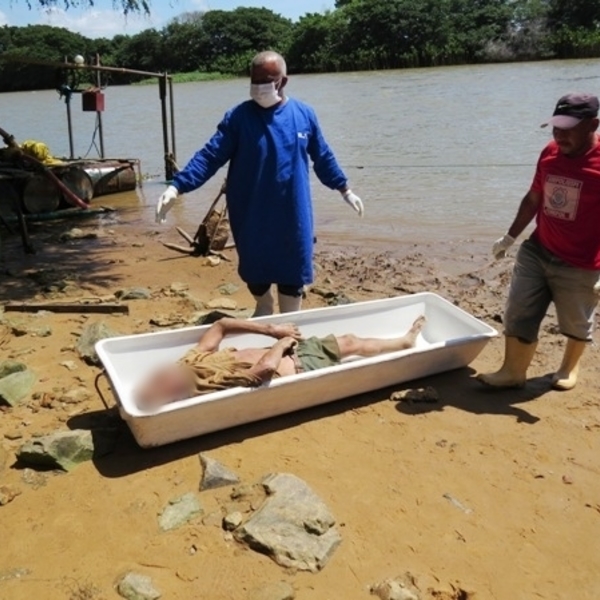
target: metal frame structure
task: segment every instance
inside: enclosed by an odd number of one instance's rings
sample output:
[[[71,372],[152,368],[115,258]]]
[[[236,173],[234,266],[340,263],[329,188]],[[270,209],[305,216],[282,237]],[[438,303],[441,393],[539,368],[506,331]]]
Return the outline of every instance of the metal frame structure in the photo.
[[[96,64],[80,64],[73,62],[60,62],[29,59],[25,57],[5,56],[0,55],[0,60],[50,67],[70,71],[80,71],[85,70],[97,72],[98,78],[102,72],[145,76],[157,78],[159,86],[159,97],[161,109],[161,115],[164,159],[165,179],[169,182],[173,177],[176,167],[176,142],[173,85],[172,76],[165,72],[161,73],[118,67],[105,66],[100,64],[99,57],[96,56]],[[73,153],[73,146],[70,119],[70,105],[67,101],[67,107],[70,145],[71,153]],[[101,152],[103,155],[103,139],[101,133]]]

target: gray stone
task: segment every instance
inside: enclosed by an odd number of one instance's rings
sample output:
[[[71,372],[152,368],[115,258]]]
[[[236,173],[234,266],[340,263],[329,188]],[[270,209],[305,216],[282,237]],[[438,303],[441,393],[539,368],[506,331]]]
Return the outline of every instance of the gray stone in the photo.
[[[187,283],[179,282],[172,282],[169,288],[170,292],[176,295],[180,295],[189,290],[189,286]]]
[[[128,600],[157,600],[161,597],[161,593],[155,588],[150,577],[134,572],[129,572],[118,582],[117,589],[120,596]]]
[[[233,310],[237,309],[237,303],[233,299],[229,298],[219,298],[209,301],[206,305],[208,309]]]
[[[355,302],[355,300],[349,297],[345,294],[340,292],[336,294],[332,297],[327,300],[328,306],[339,306],[351,304]]]
[[[241,288],[237,285],[232,283],[228,283],[220,286],[219,286],[218,290],[222,295],[229,296],[235,294]]]
[[[118,290],[115,294],[116,297],[121,300],[130,300],[147,299],[151,299],[152,295],[150,290],[148,288],[140,287],[134,287],[121,290]]]
[[[37,378],[33,371],[26,369],[26,370],[15,372],[0,379],[0,399],[11,406],[15,406],[28,396],[36,382]]]
[[[251,548],[266,554],[281,566],[314,572],[321,571],[341,542],[341,537],[335,526],[335,520],[327,507],[305,482],[293,475],[284,473],[269,475],[262,482],[268,495],[267,499],[255,514],[234,532],[234,536],[238,541],[246,544]]]
[[[200,452],[199,457],[203,470],[199,488],[202,491],[236,484],[240,481],[239,477],[233,472],[216,460]]]
[[[11,360],[5,360],[0,362],[0,379],[17,372],[25,371],[28,367],[23,363]]]
[[[71,390],[59,397],[59,401],[68,404],[78,404],[85,401],[89,400],[91,396],[90,392],[85,388],[75,388]]]
[[[51,468],[58,468],[68,471],[81,463],[110,453],[114,448],[116,440],[116,431],[109,429],[98,429],[93,431],[84,430],[60,431],[30,440],[21,446],[17,453],[17,458],[26,465]]]
[[[248,600],[294,600],[295,596],[295,592],[293,588],[289,583],[282,581],[278,582],[272,583],[266,585],[253,588],[248,592]]]
[[[73,371],[77,369],[78,368],[77,364],[73,361],[72,360],[68,360],[66,361],[62,361],[59,366],[62,366],[69,370],[69,371]]]
[[[162,531],[169,531],[180,527],[193,519],[202,513],[202,508],[196,496],[192,493],[188,493],[180,497],[170,501],[159,516],[159,525]]]
[[[381,600],[420,600],[421,596],[417,588],[414,577],[409,573],[401,577],[393,579],[388,579],[370,587],[371,594],[376,596]]]
[[[439,402],[439,394],[435,388],[429,386],[425,388],[419,388],[399,391],[392,394],[390,398],[393,401],[398,401],[418,403],[434,403]]]
[[[60,241],[67,241],[83,239],[94,239],[98,237],[97,232],[87,231],[87,232],[79,228],[73,228],[66,232],[65,232],[60,235]]]
[[[103,321],[88,323],[84,329],[77,343],[76,348],[81,358],[88,362],[95,364],[99,364],[99,359],[95,350],[95,344],[99,341],[103,339],[117,336],[118,334],[114,331]]]
[[[21,478],[24,483],[29,486],[36,490],[46,485],[47,481],[47,475],[44,473],[35,471],[29,468],[24,468],[21,474]]]
[[[242,524],[243,520],[243,516],[241,512],[236,511],[231,513],[230,513],[223,518],[223,524],[222,522],[223,528],[227,531],[232,531],[238,528]]]
[[[38,328],[34,328],[29,330],[31,335],[35,337],[48,337],[52,334],[52,330],[50,326],[46,325]]]

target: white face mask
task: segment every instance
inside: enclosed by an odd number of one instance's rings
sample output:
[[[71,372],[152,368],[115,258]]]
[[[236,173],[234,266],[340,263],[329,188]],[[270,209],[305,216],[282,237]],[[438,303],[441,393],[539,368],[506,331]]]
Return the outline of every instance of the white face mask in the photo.
[[[282,98],[279,94],[275,81],[270,83],[262,84],[255,84],[251,83],[250,88],[250,97],[263,108],[270,108],[281,102]]]

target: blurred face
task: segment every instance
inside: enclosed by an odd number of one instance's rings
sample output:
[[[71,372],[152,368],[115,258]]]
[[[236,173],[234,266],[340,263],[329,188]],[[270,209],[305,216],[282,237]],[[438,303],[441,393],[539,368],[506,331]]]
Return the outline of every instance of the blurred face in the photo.
[[[161,368],[154,373],[138,388],[135,394],[137,404],[139,408],[156,408],[165,404],[192,397],[194,389],[192,377],[189,370],[177,365],[170,366]]]
[[[598,127],[599,122],[597,118],[591,119],[584,119],[574,127],[569,129],[565,129],[553,128],[553,136],[562,154],[569,157],[575,157],[583,155],[595,144],[596,138],[595,133]]]

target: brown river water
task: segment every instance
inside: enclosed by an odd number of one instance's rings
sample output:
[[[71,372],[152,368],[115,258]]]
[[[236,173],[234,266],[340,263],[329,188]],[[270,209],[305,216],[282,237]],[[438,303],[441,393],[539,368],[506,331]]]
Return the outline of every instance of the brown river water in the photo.
[[[360,221],[335,193],[314,182],[314,200],[319,240],[335,244],[350,244],[378,248],[389,247],[398,242],[435,245],[445,241],[456,247],[467,245],[470,252],[504,233],[524,192],[530,184],[538,154],[549,138],[549,132],[538,125],[549,116],[558,97],[572,89],[600,93],[600,60],[583,60],[334,74],[291,76],[287,93],[315,106],[326,136],[349,178],[353,190],[365,200],[366,216]],[[153,205],[164,187],[160,111],[157,85],[107,87],[104,120],[106,154],[111,157],[135,157],[141,160],[143,173],[152,176],[138,192],[103,198],[102,204],[128,209],[128,219],[149,225],[153,219]],[[174,85],[178,163],[182,166],[211,134],[227,109],[248,97],[247,79]],[[20,141],[33,138],[46,142],[57,157],[68,153],[65,107],[55,91],[0,94],[0,123]],[[191,230],[202,218],[225,176],[225,169],[202,189],[190,194],[170,212],[169,225],[179,224]],[[79,97],[73,99],[75,155],[84,155],[91,144],[95,114],[81,112]]]

